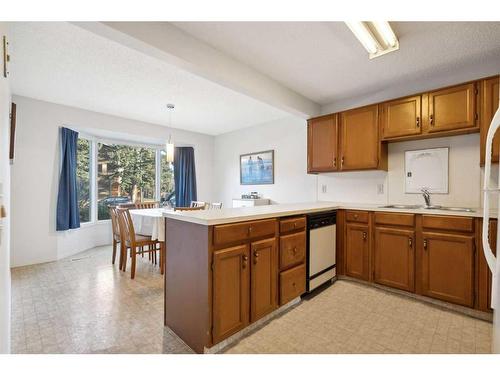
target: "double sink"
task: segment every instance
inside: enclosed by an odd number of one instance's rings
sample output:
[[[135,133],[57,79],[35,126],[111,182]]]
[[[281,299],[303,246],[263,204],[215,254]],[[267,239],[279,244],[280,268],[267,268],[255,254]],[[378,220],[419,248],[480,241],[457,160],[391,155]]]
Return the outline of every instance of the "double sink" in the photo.
[[[413,209],[425,209],[434,210],[432,209],[439,210],[453,211],[460,212],[474,212],[474,210],[469,208],[457,207],[451,207],[435,205],[426,206],[424,205],[407,205],[397,204],[394,204],[390,205],[380,206],[380,208],[406,209],[410,210]]]

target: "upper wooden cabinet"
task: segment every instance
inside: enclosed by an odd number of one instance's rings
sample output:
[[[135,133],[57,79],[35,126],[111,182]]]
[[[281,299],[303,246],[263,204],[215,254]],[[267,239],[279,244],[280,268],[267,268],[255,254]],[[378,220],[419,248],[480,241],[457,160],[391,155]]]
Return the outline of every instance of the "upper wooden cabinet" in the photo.
[[[481,165],[484,165],[485,158],[486,140],[487,133],[492,119],[499,106],[499,95],[500,91],[499,80],[499,76],[487,79],[482,82],[482,88],[481,92],[482,96],[481,105],[482,108],[481,113],[481,132],[480,161]],[[497,133],[494,138],[492,150],[492,162],[499,162],[500,140],[500,135]]]
[[[411,97],[399,99],[384,103],[379,106],[382,132],[382,139],[386,140],[406,136],[412,136],[421,134],[422,128],[422,120],[421,105],[422,99],[420,95]]]
[[[428,94],[428,111],[429,115],[428,124],[428,131],[429,133],[478,127],[478,114],[476,110],[476,104],[477,84],[474,82],[439,90],[433,91]]]
[[[337,150],[338,142],[338,116],[335,114],[308,120],[308,172],[328,172],[337,171],[338,162],[337,160],[338,154]]]
[[[377,169],[379,165],[379,155],[380,145],[378,133],[378,105],[365,107],[351,110],[340,113],[340,147],[339,151],[340,159],[340,170],[345,171],[352,170]]]

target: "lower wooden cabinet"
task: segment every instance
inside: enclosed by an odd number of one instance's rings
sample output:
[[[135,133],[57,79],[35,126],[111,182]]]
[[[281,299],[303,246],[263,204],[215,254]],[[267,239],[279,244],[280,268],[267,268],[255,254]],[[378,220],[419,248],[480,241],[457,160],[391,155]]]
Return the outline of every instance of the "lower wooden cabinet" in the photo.
[[[422,247],[421,251],[422,273],[422,291],[424,295],[450,302],[470,307],[474,306],[474,237],[470,235],[427,232],[422,232]]]
[[[374,249],[374,282],[396,288],[412,292],[415,290],[415,279],[414,275],[415,261],[415,230],[378,227],[375,228]]]
[[[368,280],[369,276],[369,225],[346,223],[345,248],[345,271],[346,275],[364,280]]]
[[[295,298],[303,294],[306,290],[306,267],[304,263],[286,271],[280,272],[280,305],[284,305]]]
[[[221,250],[214,252],[213,271],[213,341],[218,342],[230,336],[245,327],[249,321],[250,270],[249,249],[249,245],[241,245]]]
[[[252,260],[251,271],[251,300],[250,304],[251,308],[251,314],[250,318],[251,322],[255,321],[266,315],[275,309],[277,305],[277,267],[276,240],[273,238],[251,243],[251,256]]]

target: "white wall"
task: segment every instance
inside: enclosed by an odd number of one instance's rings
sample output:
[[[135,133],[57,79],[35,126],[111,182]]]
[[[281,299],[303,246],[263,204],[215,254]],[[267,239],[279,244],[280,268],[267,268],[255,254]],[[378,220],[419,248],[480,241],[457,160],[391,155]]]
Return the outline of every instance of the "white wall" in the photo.
[[[10,256],[10,216],[11,212],[10,201],[10,174],[9,155],[10,125],[9,115],[10,111],[10,100],[11,98],[8,79],[3,77],[3,63],[0,63],[0,148],[0,205],[4,206],[7,213],[7,217],[0,220],[0,353],[10,353],[10,317],[11,295]],[[0,23],[0,38],[8,33],[5,23]]]
[[[318,179],[318,199],[340,202],[350,202],[380,204],[396,203],[405,204],[424,204],[421,194],[406,194],[404,184],[404,151],[440,147],[449,147],[449,194],[432,194],[432,202],[436,204],[454,206],[481,207],[480,181],[481,175],[479,164],[479,134],[464,135],[414,141],[398,142],[389,144],[388,172],[380,171],[352,172],[321,174]],[[383,185],[383,193],[379,194],[378,185]],[[323,193],[323,185],[326,185],[326,193]]]
[[[91,133],[98,132],[108,135],[114,133],[127,136],[132,140],[155,140],[159,143],[165,142],[171,132],[174,143],[192,145],[195,149],[198,195],[199,200],[212,201],[213,137],[196,133],[188,132],[88,111],[18,96],[14,96],[13,100],[18,106],[18,119],[15,162],[12,167],[11,186],[15,193],[12,197],[12,214],[11,263],[12,267],[55,260],[92,247],[110,243],[110,225],[96,224],[65,232],[55,232],[55,217],[57,197],[59,165],[59,127],[64,126],[85,130]]]
[[[224,206],[231,207],[232,198],[239,198],[243,192],[257,191],[265,197],[270,199],[275,203],[299,202],[312,201],[316,200],[316,176],[307,174],[307,132],[306,121],[297,117],[286,117],[286,118],[262,124],[241,130],[216,136],[214,146],[214,167],[215,171],[214,188],[214,195],[215,199],[223,202]],[[240,185],[239,158],[240,154],[255,152],[267,150],[275,150],[275,183],[271,185]]]

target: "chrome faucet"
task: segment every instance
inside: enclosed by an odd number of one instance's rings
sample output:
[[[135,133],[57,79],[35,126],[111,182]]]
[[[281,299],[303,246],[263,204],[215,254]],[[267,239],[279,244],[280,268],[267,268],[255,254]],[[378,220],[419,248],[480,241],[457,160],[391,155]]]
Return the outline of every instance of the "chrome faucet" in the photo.
[[[426,188],[422,188],[421,190],[423,197],[425,201],[426,207],[430,207],[431,206],[431,202],[429,190]]]

